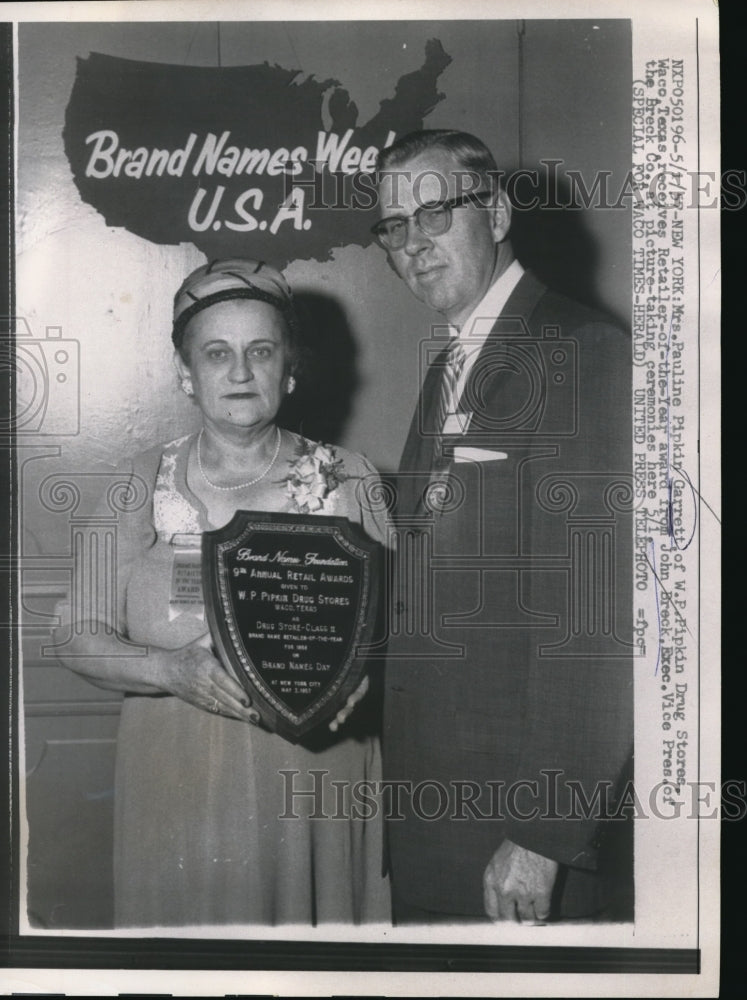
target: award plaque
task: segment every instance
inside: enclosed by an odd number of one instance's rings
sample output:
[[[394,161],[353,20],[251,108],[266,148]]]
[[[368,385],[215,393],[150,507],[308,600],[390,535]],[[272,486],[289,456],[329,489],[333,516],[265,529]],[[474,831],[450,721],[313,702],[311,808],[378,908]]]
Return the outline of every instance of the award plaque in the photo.
[[[207,619],[219,658],[250,695],[264,727],[296,744],[304,734],[331,720],[362,680],[366,659],[357,652],[372,641],[376,620],[380,571],[380,546],[366,537],[361,528],[340,517],[246,511],[238,511],[226,526],[203,534],[202,577]]]

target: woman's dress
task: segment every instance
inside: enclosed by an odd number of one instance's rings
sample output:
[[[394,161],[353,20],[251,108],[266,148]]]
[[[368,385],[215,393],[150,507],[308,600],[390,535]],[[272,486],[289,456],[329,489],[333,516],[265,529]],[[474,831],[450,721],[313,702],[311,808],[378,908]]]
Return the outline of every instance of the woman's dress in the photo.
[[[118,735],[115,793],[115,921],[118,926],[162,926],[390,921],[389,883],[382,873],[382,816],[377,808],[351,810],[352,801],[381,779],[380,745],[363,700],[339,733],[316,751],[294,744],[252,725],[205,712],[173,696],[125,696]],[[119,518],[117,556],[119,628],[132,642],[176,649],[208,631],[200,598],[184,599],[184,587],[175,586],[177,563],[194,565],[200,533],[217,526],[208,524],[205,507],[187,486],[186,471],[192,436],[144,453],[128,466],[134,474],[132,497],[147,496]],[[340,515],[360,524],[375,540],[383,540],[382,520],[359,503],[361,478],[376,475],[364,458],[339,448],[320,453],[342,461],[343,478],[323,501],[318,513]],[[299,495],[290,496],[286,481],[277,481],[277,510],[298,511]],[[316,446],[298,437],[307,454]]]

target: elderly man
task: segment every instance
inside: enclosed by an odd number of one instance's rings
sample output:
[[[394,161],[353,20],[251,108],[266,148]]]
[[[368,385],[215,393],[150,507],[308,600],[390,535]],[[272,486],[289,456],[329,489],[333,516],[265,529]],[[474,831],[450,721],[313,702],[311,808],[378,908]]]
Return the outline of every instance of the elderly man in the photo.
[[[392,601],[384,715],[384,774],[397,794],[388,811],[388,854],[397,923],[472,920],[621,919],[630,915],[632,877],[620,859],[605,863],[622,825],[616,815],[615,789],[632,748],[632,682],[630,632],[630,340],[603,317],[550,291],[515,259],[509,239],[511,209],[490,151],[476,137],[456,131],[425,131],[409,134],[380,152],[378,176],[380,220],[372,229],[395,271],[414,295],[443,318],[422,346],[432,354],[397,476],[398,588]]]

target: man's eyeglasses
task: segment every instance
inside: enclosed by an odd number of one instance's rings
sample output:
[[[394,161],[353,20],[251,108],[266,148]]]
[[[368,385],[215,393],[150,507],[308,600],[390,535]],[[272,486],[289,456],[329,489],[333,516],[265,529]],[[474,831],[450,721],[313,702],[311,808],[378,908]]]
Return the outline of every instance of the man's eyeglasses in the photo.
[[[408,231],[408,223],[411,218],[423,234],[429,236],[438,236],[447,232],[451,227],[453,209],[472,203],[491,193],[488,189],[463,195],[430,205],[422,205],[410,216],[394,216],[381,220],[371,227],[371,231],[381,246],[386,250],[399,250],[406,244]]]

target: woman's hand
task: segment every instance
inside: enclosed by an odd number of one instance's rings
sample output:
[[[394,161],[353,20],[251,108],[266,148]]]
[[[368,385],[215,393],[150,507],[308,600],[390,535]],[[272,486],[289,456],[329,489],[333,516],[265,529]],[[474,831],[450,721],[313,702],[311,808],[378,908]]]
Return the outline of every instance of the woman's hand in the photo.
[[[259,723],[259,714],[251,706],[251,698],[235,679],[229,675],[211,651],[211,636],[207,633],[177,650],[160,650],[162,678],[162,686],[165,691],[202,710],[255,724]]]

